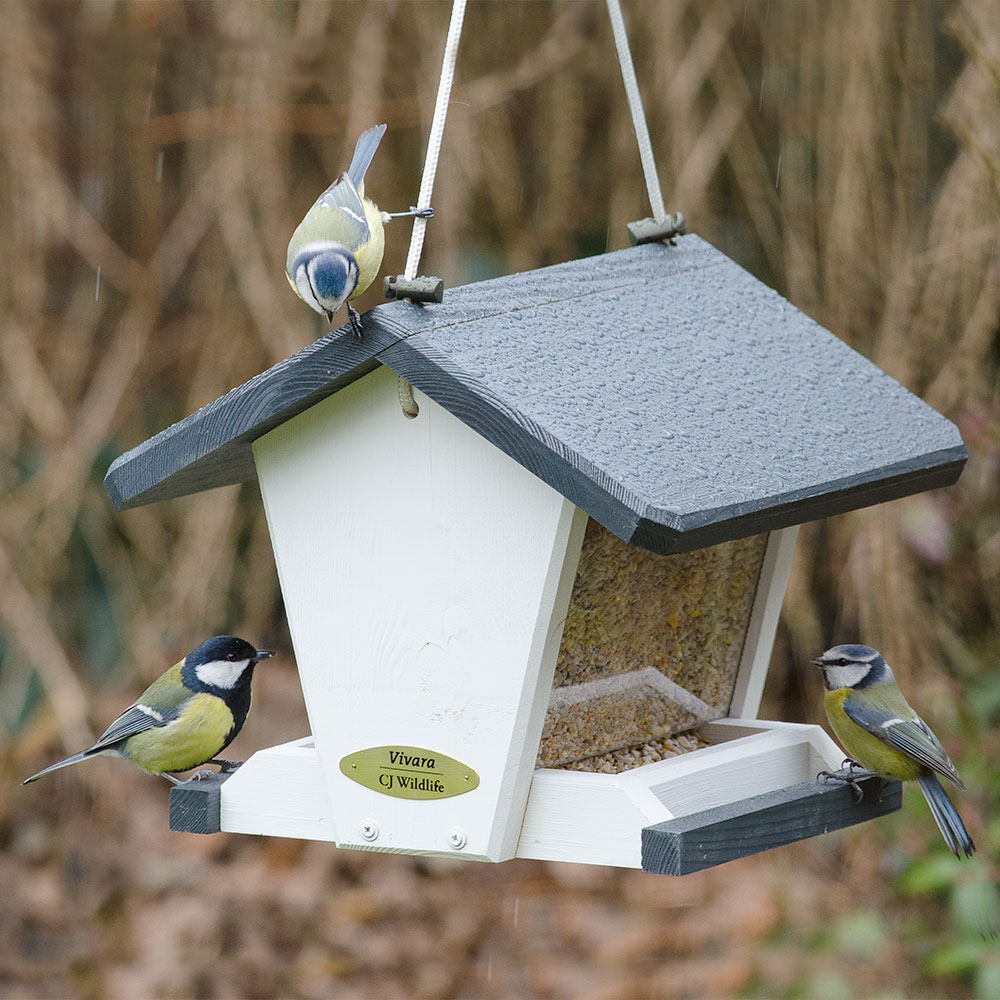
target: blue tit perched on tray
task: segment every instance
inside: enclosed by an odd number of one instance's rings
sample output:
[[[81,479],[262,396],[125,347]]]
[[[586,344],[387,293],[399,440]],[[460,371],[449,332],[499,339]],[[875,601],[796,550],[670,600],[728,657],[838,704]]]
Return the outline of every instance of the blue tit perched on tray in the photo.
[[[366,290],[380,270],[384,247],[384,222],[392,216],[381,213],[375,204],[364,196],[364,176],[388,126],[381,124],[368,129],[358,138],[350,167],[318,198],[295,230],[289,242],[286,259],[286,275],[293,289],[313,309],[323,315],[332,323],[334,314],[347,302],[351,325],[356,336],[361,334],[360,317],[350,304],[351,300]]]
[[[888,664],[877,650],[863,645],[847,644],[835,646],[813,661],[822,670],[826,687],[825,706],[831,727],[850,757],[868,770],[902,781],[917,781],[948,847],[957,857],[974,855],[975,846],[958,813],[938,779],[939,774],[961,788],[965,786],[955,767],[935,735],[905,699]]]
[[[98,755],[122,757],[148,773],[161,775],[176,784],[180,782],[169,773],[186,771],[205,763],[218,763],[226,770],[238,765],[233,762],[216,759],[241,730],[250,709],[252,676],[257,663],[274,655],[273,651],[257,649],[241,638],[225,635],[209,638],[152,683],[141,696],[118,717],[93,746],[65,758],[26,779],[25,785],[48,773]]]

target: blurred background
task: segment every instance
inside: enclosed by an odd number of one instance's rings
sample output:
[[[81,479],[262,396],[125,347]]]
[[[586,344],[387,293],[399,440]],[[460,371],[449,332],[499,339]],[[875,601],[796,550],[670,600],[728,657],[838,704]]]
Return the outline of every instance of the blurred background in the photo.
[[[0,996],[17,997],[709,997],[1000,996],[1000,948],[979,938],[967,915],[997,880],[1000,722],[1000,337],[1000,22],[992,5],[973,2],[803,4],[778,0],[625,0],[625,14],[667,204],[706,238],[960,425],[971,458],[957,486],[804,527],[761,714],[790,721],[822,722],[821,683],[807,660],[835,642],[861,640],[880,648],[953,755],[969,787],[959,804],[981,853],[961,865],[948,854],[917,791],[894,817],[677,880],[597,867],[514,861],[498,866],[342,852],[322,843],[169,833],[166,784],[105,758],[22,789],[23,776],[90,741],[156,675],[206,635],[227,630],[286,653],[258,673],[254,713],[231,751],[237,758],[308,732],[257,486],[250,484],[115,515],[101,484],[112,458],[323,334],[323,324],[288,289],[282,269],[288,236],[308,206],[348,162],[357,133],[377,120],[390,125],[366,184],[386,211],[415,202],[450,10],[446,2],[5,2],[0,50],[0,751]],[[452,285],[625,246],[625,223],[650,211],[603,2],[485,2],[469,6],[421,271]],[[388,227],[384,274],[403,271],[410,224]],[[378,304],[379,280],[358,305]]]

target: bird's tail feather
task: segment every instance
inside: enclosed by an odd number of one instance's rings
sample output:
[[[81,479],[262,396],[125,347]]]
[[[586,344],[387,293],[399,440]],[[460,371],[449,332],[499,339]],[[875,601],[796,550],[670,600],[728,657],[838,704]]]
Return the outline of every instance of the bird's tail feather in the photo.
[[[942,835],[950,850],[960,859],[963,854],[970,858],[975,852],[976,848],[959,814],[935,774],[929,771],[919,776],[918,781],[922,791]]]
[[[357,141],[351,164],[347,172],[350,179],[356,188],[360,189],[362,181],[387,127],[384,123],[372,127],[363,132]]]
[[[74,754],[55,763],[47,767],[28,778],[21,784],[25,785],[36,780],[46,774],[82,761],[95,754],[93,751],[88,749]]]

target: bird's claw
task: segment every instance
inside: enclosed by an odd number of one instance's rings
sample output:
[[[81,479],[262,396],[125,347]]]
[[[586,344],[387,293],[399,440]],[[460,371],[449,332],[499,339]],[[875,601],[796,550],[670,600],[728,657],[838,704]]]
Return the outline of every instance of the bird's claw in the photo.
[[[188,780],[193,781],[201,781],[216,777],[217,772],[213,771],[210,769],[202,769],[192,774]]]
[[[231,773],[241,767],[244,762],[218,758],[214,758],[206,762],[207,763],[219,765],[220,769],[218,773]]]
[[[861,787],[858,779],[855,775],[855,770],[867,771],[855,761],[848,759],[844,759],[845,769],[837,772],[822,771],[817,774],[817,780],[842,782],[850,785],[855,803],[860,803],[864,797],[864,791]]]
[[[352,331],[355,337],[360,339],[363,334],[363,327],[360,314],[348,303],[349,320]]]

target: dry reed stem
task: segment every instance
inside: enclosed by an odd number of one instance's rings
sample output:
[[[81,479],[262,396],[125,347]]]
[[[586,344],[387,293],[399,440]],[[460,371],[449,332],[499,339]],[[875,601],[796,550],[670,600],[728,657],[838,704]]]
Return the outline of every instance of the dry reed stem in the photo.
[[[12,569],[7,551],[0,547],[0,612],[13,638],[25,652],[46,688],[50,704],[58,723],[60,736],[64,745],[80,747],[90,742],[90,736],[86,721],[87,698],[62,647],[49,625],[49,610],[40,606]]]

